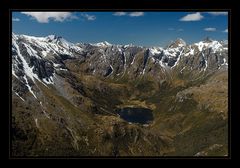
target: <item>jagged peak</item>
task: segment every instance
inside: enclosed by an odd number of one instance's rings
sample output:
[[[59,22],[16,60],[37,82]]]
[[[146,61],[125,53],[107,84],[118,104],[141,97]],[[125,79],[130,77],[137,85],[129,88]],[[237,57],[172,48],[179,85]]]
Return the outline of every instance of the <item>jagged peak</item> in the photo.
[[[103,45],[113,45],[109,43],[110,42],[105,41],[101,43],[105,44]]]
[[[209,37],[207,37],[203,39],[203,42],[210,43],[214,41]]]
[[[47,39],[51,39],[52,40],[57,38],[57,36],[55,35],[50,35],[46,36]]]
[[[95,46],[101,46],[99,47],[104,46],[112,46],[112,44],[106,41],[102,41],[104,42],[101,42],[93,44]]]
[[[228,40],[222,40],[219,42],[223,45],[228,45]]]
[[[169,48],[173,48],[186,46],[186,42],[182,39],[181,38],[177,38],[176,40],[171,43],[170,44],[168,47]]]
[[[182,38],[177,38],[175,41],[175,42],[183,44],[187,44],[186,43]]]
[[[45,37],[47,41],[59,41],[60,39],[64,39],[60,36],[54,35],[49,35]]]
[[[16,34],[13,32],[12,33],[12,39],[15,40],[18,38]]]
[[[131,43],[129,44],[123,45],[123,48],[132,47],[133,47],[135,46]]]

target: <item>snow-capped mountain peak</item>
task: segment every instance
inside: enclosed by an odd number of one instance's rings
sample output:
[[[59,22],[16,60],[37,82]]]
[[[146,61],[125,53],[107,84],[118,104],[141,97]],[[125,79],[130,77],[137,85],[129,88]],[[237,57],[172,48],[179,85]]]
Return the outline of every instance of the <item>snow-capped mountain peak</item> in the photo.
[[[46,40],[50,42],[55,41],[56,41],[62,37],[58,37],[57,35],[48,35],[47,37],[46,35]]]
[[[153,55],[160,54],[161,53],[163,49],[160,47],[151,47],[150,49],[149,47],[149,52]]]
[[[87,71],[91,71],[97,74],[105,76],[107,74],[112,76],[116,73],[117,74],[125,73],[130,66],[143,62],[137,60],[143,55],[144,60],[143,65],[136,65],[140,67],[144,67],[141,74],[145,74],[145,71],[148,65],[148,59],[153,60],[154,64],[157,64],[165,69],[178,67],[179,65],[184,64],[184,66],[190,66],[190,68],[197,67],[201,69],[207,70],[209,64],[215,64],[211,67],[221,67],[223,64],[227,66],[227,45],[223,46],[224,43],[213,40],[205,40],[188,46],[182,39],[178,39],[166,48],[156,47],[142,47],[131,45],[112,45],[106,41],[94,44],[84,43],[80,43],[74,44],[59,36],[51,35],[44,37],[38,37],[23,35],[19,35],[12,33],[12,73],[16,78],[22,75],[28,77],[33,81],[35,79],[44,83],[49,84],[53,77],[55,72],[62,71],[67,71],[67,68],[62,60],[63,59],[79,59],[84,60],[88,59],[90,69]],[[110,66],[113,72],[113,73],[107,73]],[[194,64],[188,59],[192,59],[196,60]],[[217,59],[212,59],[212,54],[213,54],[215,58],[217,53]],[[207,54],[211,56],[206,56]]]
[[[227,49],[223,47],[223,43],[222,45],[219,41],[209,39],[209,38],[206,39],[197,43],[192,44],[196,46],[197,46],[199,51],[200,52],[204,50],[209,48],[212,49],[213,54],[214,53],[218,51],[220,51],[224,49]]]
[[[205,37],[207,38],[203,39],[203,42],[208,43],[210,43],[214,41],[209,37]]]
[[[222,40],[219,42],[223,45],[228,45],[228,40]]]
[[[102,42],[98,42],[100,43],[93,44],[94,46],[103,47],[111,46],[113,44],[108,43],[110,42],[104,41]]]
[[[177,39],[168,46],[168,48],[173,48],[186,46],[186,43],[183,39],[179,38]]]
[[[74,44],[68,41],[60,36],[54,35],[50,35],[46,37],[46,40],[47,42],[58,43],[56,44],[60,43],[64,48],[68,48],[72,46],[74,46]]]

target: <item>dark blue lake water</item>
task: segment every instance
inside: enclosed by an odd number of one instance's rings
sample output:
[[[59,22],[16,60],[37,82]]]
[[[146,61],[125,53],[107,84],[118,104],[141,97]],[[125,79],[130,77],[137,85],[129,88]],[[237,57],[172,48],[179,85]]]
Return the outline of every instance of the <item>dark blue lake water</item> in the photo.
[[[135,123],[146,124],[147,124],[153,120],[153,117],[152,110],[145,108],[140,108],[124,107],[126,108],[121,108],[116,110],[116,111],[120,116],[123,119],[129,122]]]

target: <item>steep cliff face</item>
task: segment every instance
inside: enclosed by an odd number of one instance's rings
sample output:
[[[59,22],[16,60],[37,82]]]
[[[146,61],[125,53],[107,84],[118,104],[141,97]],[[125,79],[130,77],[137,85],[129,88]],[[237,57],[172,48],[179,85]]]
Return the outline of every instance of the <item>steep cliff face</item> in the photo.
[[[45,37],[37,37],[12,34],[12,155],[17,156],[135,156],[143,155],[148,156],[179,155],[189,156],[226,155],[228,151],[227,144],[228,94],[228,49],[226,41],[217,41],[206,39],[195,44],[187,45],[182,39],[178,39],[165,48],[157,47],[148,48],[129,45],[114,45],[104,42],[95,44],[71,43],[60,37],[53,35]],[[152,110],[153,119],[146,124],[129,122],[118,114],[118,109],[123,107],[134,108],[144,108]],[[129,115],[134,112],[129,110]]]

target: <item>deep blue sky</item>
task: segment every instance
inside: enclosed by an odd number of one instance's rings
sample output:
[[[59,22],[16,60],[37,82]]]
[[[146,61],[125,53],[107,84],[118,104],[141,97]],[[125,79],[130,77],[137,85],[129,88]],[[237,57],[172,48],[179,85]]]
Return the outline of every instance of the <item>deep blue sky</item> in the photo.
[[[124,13],[104,12],[71,12],[63,16],[62,13],[54,13],[51,18],[46,14],[33,15],[28,13],[24,14],[20,12],[12,12],[12,31],[17,34],[22,34],[38,36],[46,36],[52,34],[58,35],[63,37],[67,40],[74,43],[79,42],[94,43],[104,41],[114,44],[131,44],[145,46],[164,46],[177,38],[181,38],[187,42],[188,44],[196,42],[201,40],[208,36],[213,39],[220,40],[224,40],[228,38],[228,33],[224,32],[228,27],[228,17],[227,13],[213,13],[201,12],[200,13],[194,12],[154,12],[134,13],[128,12]]]

